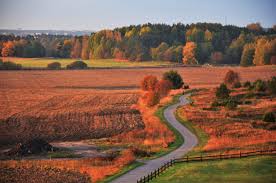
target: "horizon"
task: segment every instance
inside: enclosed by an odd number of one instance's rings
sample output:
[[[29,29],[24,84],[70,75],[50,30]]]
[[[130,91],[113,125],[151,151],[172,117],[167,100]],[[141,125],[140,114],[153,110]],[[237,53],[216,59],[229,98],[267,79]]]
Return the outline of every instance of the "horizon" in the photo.
[[[219,23],[223,25],[232,25],[240,27],[244,27],[248,24],[253,23],[260,22],[263,28],[269,28],[276,24],[276,20],[273,9],[276,7],[276,2],[272,0],[266,0],[262,1],[254,0],[248,0],[240,1],[236,0],[229,2],[225,0],[221,1],[217,0],[210,0],[202,2],[198,0],[192,2],[184,1],[178,2],[175,0],[171,1],[159,0],[153,0],[149,2],[142,0],[138,2],[131,2],[123,0],[118,3],[114,0],[103,0],[105,1],[95,0],[91,1],[87,0],[82,0],[76,3],[72,0],[62,0],[58,1],[50,0],[46,2],[39,0],[23,0],[18,3],[14,0],[1,0],[0,15],[1,18],[0,29],[19,30],[56,30],[77,31],[81,30],[98,31],[104,29],[112,29],[125,26],[150,23],[154,24],[158,23],[171,25],[178,23],[188,24],[201,22],[212,23]]]

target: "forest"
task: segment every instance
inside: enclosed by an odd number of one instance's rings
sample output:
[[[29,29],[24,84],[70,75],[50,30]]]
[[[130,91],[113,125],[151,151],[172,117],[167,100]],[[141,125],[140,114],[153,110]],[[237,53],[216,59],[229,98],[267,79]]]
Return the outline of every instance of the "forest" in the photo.
[[[134,61],[168,61],[186,64],[206,64],[206,63],[218,65],[223,64],[240,65],[244,66],[276,64],[276,25],[270,28],[264,28],[258,23],[249,24],[245,27],[239,27],[231,25],[224,26],[217,23],[199,23],[186,25],[181,23],[171,25],[161,24],[149,24],[134,25],[118,28],[111,30],[103,30],[84,36],[43,35],[30,35],[22,37],[11,35],[0,35],[0,57],[24,57],[28,58],[43,57],[66,58],[73,58],[85,60],[90,59],[110,59]]]

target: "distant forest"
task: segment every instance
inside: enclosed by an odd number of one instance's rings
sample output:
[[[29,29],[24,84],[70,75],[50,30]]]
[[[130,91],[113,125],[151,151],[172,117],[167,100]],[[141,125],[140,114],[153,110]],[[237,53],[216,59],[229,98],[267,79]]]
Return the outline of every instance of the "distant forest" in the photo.
[[[119,60],[140,61],[148,61],[152,60],[165,61],[169,61],[187,64],[203,64],[207,63],[214,64],[239,64],[244,66],[276,64],[276,24],[271,28],[265,29],[258,23],[254,23],[250,24],[245,27],[240,27],[229,25],[224,26],[220,24],[212,23],[201,23],[186,25],[180,23],[172,25],[160,24],[149,24],[135,25],[96,32],[86,36],[39,35],[31,36],[31,35],[22,37],[11,35],[0,35],[0,56],[5,57],[45,57],[87,59],[103,59],[114,58]]]

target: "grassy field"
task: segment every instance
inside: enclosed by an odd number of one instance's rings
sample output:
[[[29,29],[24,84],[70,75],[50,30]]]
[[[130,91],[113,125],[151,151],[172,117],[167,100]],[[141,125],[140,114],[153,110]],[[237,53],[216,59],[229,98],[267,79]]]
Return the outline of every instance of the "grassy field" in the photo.
[[[176,183],[181,183],[185,182],[194,183],[202,182],[209,183],[232,182],[238,183],[236,182],[244,183],[248,182],[253,183],[264,183],[262,182],[271,183],[276,181],[273,178],[273,171],[275,171],[276,167],[275,161],[275,157],[265,156],[267,157],[255,157],[240,159],[228,160],[216,161],[193,163],[184,163],[178,164],[167,170],[166,172],[156,179],[151,182],[156,183],[165,183],[169,182]]]
[[[137,62],[121,61],[117,61],[113,59],[95,59],[93,60],[84,60],[85,63],[90,67],[143,67],[158,66],[162,66],[171,65],[174,63],[162,61],[155,61]],[[69,64],[79,59],[68,59],[48,58],[23,58],[9,57],[7,58],[3,57],[1,58],[5,61],[11,61],[20,64],[24,67],[33,68],[46,68],[48,64],[53,62],[57,62],[61,63],[62,68],[64,68]]]

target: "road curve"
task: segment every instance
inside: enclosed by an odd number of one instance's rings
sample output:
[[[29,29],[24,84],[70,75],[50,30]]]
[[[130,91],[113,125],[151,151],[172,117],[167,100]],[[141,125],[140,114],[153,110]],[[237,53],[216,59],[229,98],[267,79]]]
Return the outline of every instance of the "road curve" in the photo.
[[[165,163],[175,158],[180,158],[195,146],[197,145],[198,141],[196,136],[185,127],[176,120],[174,113],[176,110],[178,106],[187,105],[189,102],[187,98],[189,95],[180,96],[179,103],[170,106],[164,111],[164,115],[167,120],[174,128],[178,130],[183,137],[184,138],[184,142],[180,147],[168,154],[159,158],[151,160],[145,162],[145,165],[138,167],[135,169],[129,172],[111,182],[114,183],[136,183],[138,179],[139,179],[144,176],[146,176],[151,172],[160,167]]]

